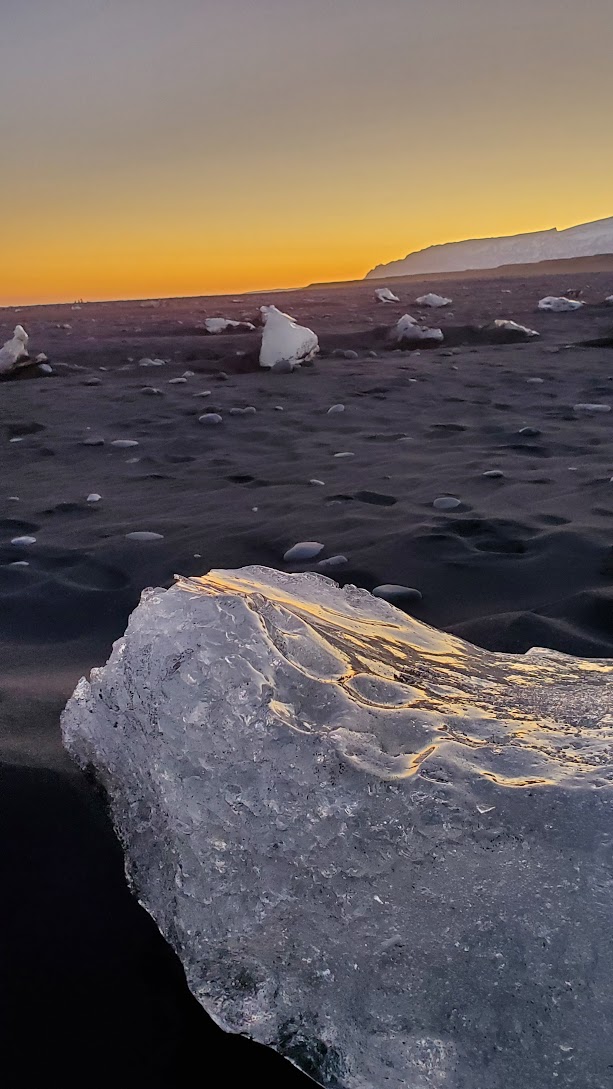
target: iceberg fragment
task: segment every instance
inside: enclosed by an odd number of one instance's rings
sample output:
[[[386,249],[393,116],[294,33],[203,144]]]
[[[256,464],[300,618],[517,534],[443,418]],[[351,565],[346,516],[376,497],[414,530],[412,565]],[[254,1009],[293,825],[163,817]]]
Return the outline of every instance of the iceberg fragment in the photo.
[[[399,344],[405,343],[410,344],[414,342],[425,341],[433,341],[440,342],[444,340],[444,335],[441,329],[437,328],[422,327],[411,315],[406,314],[401,317],[392,331],[392,338]]]
[[[0,350],[0,374],[10,373],[19,363],[28,359],[28,345],[29,337],[25,330],[21,325],[16,325],[12,338],[6,341]]]
[[[432,308],[442,308],[451,305],[452,300],[434,293],[429,293],[416,299],[416,304]]]
[[[271,368],[278,364],[289,363],[292,367],[313,359],[319,350],[318,338],[312,330],[298,325],[292,317],[282,312],[273,305],[260,307],[264,325],[260,357],[260,367]]]
[[[255,567],[181,580],[171,590],[147,590],[105,667],[80,682],[62,717],[63,743],[82,767],[94,769],[108,794],[133,889],[181,958],[190,989],[219,1025],[277,1049],[326,1089],[427,1089],[457,1086],[486,1089],[547,1084],[569,1041],[582,1041],[573,1054],[573,1085],[607,1084],[613,960],[610,937],[611,831],[613,812],[613,661],[574,658],[542,649],[523,654],[493,654],[418,622],[371,594],[315,574],[294,575]]]
[[[584,306],[584,302],[576,299],[571,299],[564,297],[555,297],[549,296],[540,300],[538,304],[538,309],[542,311],[561,312],[572,311],[580,309]]]
[[[375,295],[380,302],[385,303],[397,303],[400,301],[398,297],[392,293],[390,289],[386,288],[381,288],[375,290]]]

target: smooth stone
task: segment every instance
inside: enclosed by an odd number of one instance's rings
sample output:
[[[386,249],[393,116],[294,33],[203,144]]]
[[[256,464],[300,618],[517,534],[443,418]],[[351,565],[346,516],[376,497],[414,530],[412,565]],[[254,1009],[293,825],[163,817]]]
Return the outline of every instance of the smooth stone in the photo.
[[[461,505],[461,501],[459,499],[449,496],[443,496],[445,497],[440,497],[434,500],[433,507],[439,510],[448,511],[455,509]]]
[[[327,414],[337,414],[341,413],[345,411],[345,405],[340,403],[332,405],[327,411]]]
[[[322,571],[327,570],[335,569],[348,563],[348,559],[345,555],[338,554],[318,562],[317,569]]]
[[[272,373],[281,374],[287,374],[292,372],[296,367],[289,361],[285,360],[281,360],[273,365],[271,368],[269,368]]]
[[[420,591],[415,588],[405,586],[398,584],[382,584],[375,587],[372,591],[373,596],[384,599],[391,603],[402,601],[413,601],[417,602],[422,600],[422,595]]]
[[[223,420],[222,416],[217,413],[207,413],[199,417],[199,423],[211,426],[222,424]]]
[[[607,404],[597,403],[578,403],[573,406],[573,410],[577,413],[582,414],[588,414],[607,413],[611,411],[611,406]]]
[[[37,539],[32,536],[25,535],[13,538],[10,543],[13,545],[31,545],[35,543]]]
[[[125,535],[128,540],[144,542],[159,540],[163,539],[163,535],[149,531],[133,531]]]
[[[325,547],[322,543],[310,541],[306,541],[297,543],[284,553],[283,559],[287,562],[298,562],[310,560],[318,556]]]
[[[504,475],[503,471],[499,470],[490,470],[483,473],[482,476],[485,478],[490,478],[494,479],[498,478],[502,478]]]
[[[90,493],[85,500],[89,503],[95,503],[99,502],[102,498],[101,494],[95,493]]]
[[[43,373],[49,375],[53,373],[53,369],[50,364],[46,363],[41,363],[43,364],[39,364],[39,370]]]
[[[117,448],[128,448],[138,446],[139,444],[137,440],[123,439],[118,439],[112,441],[110,445]]]

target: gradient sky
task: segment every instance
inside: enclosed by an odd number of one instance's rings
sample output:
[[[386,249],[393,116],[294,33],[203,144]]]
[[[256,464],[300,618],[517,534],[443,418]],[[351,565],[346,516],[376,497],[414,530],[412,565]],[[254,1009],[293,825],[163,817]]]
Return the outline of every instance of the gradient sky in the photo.
[[[362,277],[370,267],[432,243],[573,224],[613,215],[613,0],[251,0],[0,0],[0,133],[2,141],[0,303],[204,294]]]

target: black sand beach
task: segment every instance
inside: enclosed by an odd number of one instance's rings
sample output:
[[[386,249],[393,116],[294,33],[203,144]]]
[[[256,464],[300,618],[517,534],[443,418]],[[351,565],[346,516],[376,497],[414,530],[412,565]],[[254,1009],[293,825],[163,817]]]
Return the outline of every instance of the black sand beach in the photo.
[[[522,652],[535,645],[586,656],[613,656],[613,413],[576,411],[575,404],[613,404],[613,350],[568,346],[607,335],[613,325],[613,308],[599,305],[613,290],[613,258],[607,271],[573,264],[552,273],[395,282],[401,305],[377,305],[374,282],[237,298],[23,308],[0,310],[0,342],[21,322],[29,332],[31,352],[46,352],[54,373],[0,383],[4,467],[0,501],[0,738],[2,827],[3,1063],[6,1086],[108,1085],[166,1089],[215,1083],[263,1076],[269,1086],[311,1083],[277,1056],[216,1029],[186,990],[180,966],[125,886],[121,853],[94,785],[77,771],[61,748],[58,716],[79,677],[105,660],[144,587],[170,584],[174,575],[256,563],[283,567],[283,553],[298,540],[322,541],[325,557],[346,556],[330,576],[371,589],[382,582],[409,585],[424,596],[411,610],[417,618],[493,650]],[[431,289],[453,297],[454,307],[426,316],[444,329],[507,317],[540,331],[540,339],[526,344],[462,346],[394,355],[376,344],[375,326],[418,311],[414,298]],[[324,355],[313,366],[285,376],[251,369],[258,333],[207,338],[199,326],[207,315],[249,320],[271,300],[319,333]],[[587,305],[576,313],[536,313],[538,298],[582,287]],[[461,506],[444,513],[431,505],[440,496],[458,497]],[[223,415],[218,427],[198,422],[206,411]],[[131,531],[160,534],[151,542],[126,539]],[[509,1053],[509,1088],[520,1089]],[[613,1072],[595,1068],[594,1089]],[[166,360],[164,366],[141,366],[142,358]],[[252,405],[256,413],[231,413]]]

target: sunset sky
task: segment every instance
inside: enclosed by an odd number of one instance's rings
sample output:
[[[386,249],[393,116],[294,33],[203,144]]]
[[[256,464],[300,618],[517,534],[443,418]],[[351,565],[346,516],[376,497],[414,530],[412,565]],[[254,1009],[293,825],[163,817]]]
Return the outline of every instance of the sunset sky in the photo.
[[[569,225],[613,215],[613,0],[223,0],[0,0],[0,96],[2,245],[0,303],[203,294],[305,284],[309,281],[360,278],[374,265],[436,242]]]

